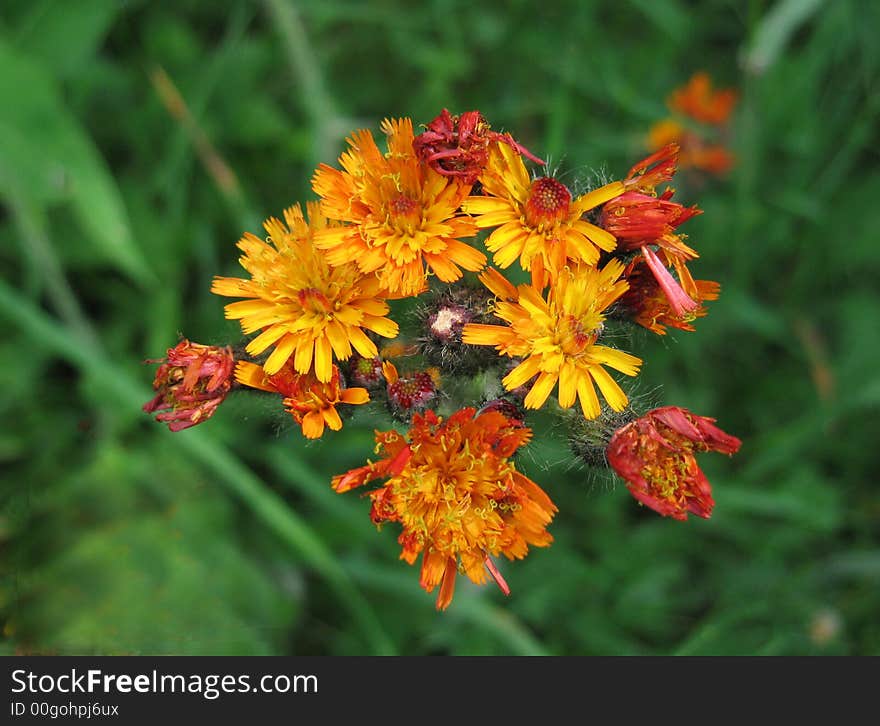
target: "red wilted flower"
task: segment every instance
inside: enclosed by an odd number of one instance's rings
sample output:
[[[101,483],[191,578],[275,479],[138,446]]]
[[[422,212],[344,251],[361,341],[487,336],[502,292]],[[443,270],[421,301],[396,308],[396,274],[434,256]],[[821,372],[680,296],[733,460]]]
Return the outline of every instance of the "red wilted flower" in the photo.
[[[683,315],[676,315],[672,309],[667,296],[654,276],[645,269],[646,263],[643,258],[637,257],[627,266],[623,276],[629,284],[629,288],[620,299],[620,303],[630,314],[636,323],[660,335],[666,334],[665,325],[687,331],[695,331],[691,324],[695,319],[706,316],[707,311],[701,302],[718,299],[720,286],[717,282],[706,280],[694,280],[696,290],[695,301],[699,306],[694,310]]]
[[[383,458],[333,478],[333,488],[341,494],[378,478],[388,479],[383,486],[371,492],[371,518],[375,523],[398,522],[403,528],[398,540],[402,547],[401,558],[411,564],[422,554],[420,585],[429,593],[439,584],[437,609],[446,609],[453,597],[456,574],[461,571],[477,584],[485,582],[487,571],[506,595],[510,590],[490,558],[502,554],[511,560],[524,558],[530,546],[544,547],[553,541],[546,529],[557,508],[539,486],[518,471],[510,457],[531,438],[531,430],[496,410],[477,414],[473,408],[462,408],[444,421],[431,411],[414,416],[412,427],[405,437],[397,431],[376,432],[377,448]]]
[[[696,207],[686,207],[670,200],[675,190],[667,189],[658,196],[656,190],[657,185],[671,180],[676,170],[679,148],[671,144],[633,166],[624,182],[629,191],[605,203],[600,218],[601,226],[616,237],[619,245],[626,250],[640,249],[645,262],[666,296],[674,316],[682,317],[694,314],[700,304],[694,299],[698,294],[696,285],[686,266],[687,261],[698,257],[697,252],[683,242],[683,236],[675,232],[677,227],[702,212]],[[675,279],[668,269],[671,264],[680,278]],[[653,246],[659,247],[659,253],[654,251]]]
[[[667,189],[659,196],[654,196],[635,191],[628,191],[605,204],[601,214],[601,226],[616,237],[619,247],[625,250],[634,250],[646,244],[662,244],[663,238],[673,234],[676,228],[693,217],[703,212],[695,206],[686,207],[677,202],[670,201],[675,191]]]
[[[244,385],[284,396],[283,405],[301,427],[303,435],[310,439],[321,438],[326,424],[332,430],[337,431],[342,428],[342,421],[336,409],[337,404],[361,405],[370,401],[367,389],[357,387],[343,388],[338,368],[333,364],[330,379],[327,383],[318,380],[314,372],[297,373],[291,357],[277,374],[266,375],[263,367],[244,361],[239,361],[235,373],[237,381]]]
[[[161,364],[156,373],[153,384],[156,396],[142,407],[147,414],[159,411],[155,419],[166,424],[173,433],[198,424],[210,418],[225,398],[231,387],[234,360],[232,348],[201,345],[185,339],[173,348],[168,349],[166,359],[150,360],[146,362]]]
[[[680,147],[674,143],[669,143],[636,164],[631,168],[623,183],[627,189],[634,189],[649,194],[654,194],[658,185],[670,181],[676,172]]]
[[[701,451],[715,451],[731,455],[739,450],[742,441],[716,427],[713,419],[696,415],[680,407],[668,406],[653,410],[623,426],[613,434],[606,451],[609,465],[624,479],[631,494],[639,501],[664,516],[685,520],[689,512],[704,518],[710,517],[714,504],[709,483],[696,461],[694,454]]]
[[[382,370],[387,382],[387,394],[393,412],[407,418],[415,412],[424,410],[438,397],[439,372],[436,368],[412,372],[401,376],[394,364],[386,360],[382,365]]]
[[[536,157],[510,135],[492,131],[490,126],[479,111],[469,111],[453,117],[446,108],[426,126],[426,130],[414,138],[413,147],[417,157],[441,175],[461,178],[465,184],[473,184],[485,167],[488,160],[488,150],[490,142],[504,143],[536,163],[543,165],[544,161]]]

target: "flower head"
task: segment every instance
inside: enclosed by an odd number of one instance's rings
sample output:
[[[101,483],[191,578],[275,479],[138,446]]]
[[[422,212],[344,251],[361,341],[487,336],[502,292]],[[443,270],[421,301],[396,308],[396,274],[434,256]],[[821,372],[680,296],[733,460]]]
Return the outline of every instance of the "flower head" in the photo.
[[[734,89],[728,88],[715,90],[709,75],[704,72],[697,72],[691,78],[688,83],[672,92],[668,100],[669,109],[691,118],[699,122],[711,125],[721,125],[727,123],[737,101],[738,94]]]
[[[536,157],[509,135],[492,131],[490,126],[479,111],[469,111],[453,117],[446,108],[427,125],[426,130],[414,138],[414,150],[421,160],[441,175],[460,178],[465,184],[472,185],[483,171],[489,158],[489,146],[493,143],[503,143],[542,166],[544,161]]]
[[[439,391],[439,372],[436,368],[416,371],[400,375],[395,365],[389,361],[385,361],[382,365],[382,371],[387,384],[387,394],[392,413],[404,419],[408,419],[413,413],[424,410],[436,401]]]
[[[680,315],[674,312],[667,296],[654,276],[646,268],[646,264],[643,258],[637,256],[627,267],[623,276],[629,284],[629,288],[620,300],[621,307],[629,313],[636,323],[660,335],[665,335],[667,326],[687,331],[694,331],[693,320],[706,316],[707,310],[701,303],[717,299],[720,291],[720,286],[717,282],[706,280],[694,280],[696,294],[693,299],[699,306],[695,309]]]
[[[419,294],[426,287],[426,266],[443,282],[453,282],[462,276],[461,268],[475,272],[485,266],[485,255],[459,239],[476,235],[477,230],[471,219],[457,214],[461,201],[469,193],[470,185],[456,178],[442,175],[420,161],[413,148],[413,127],[410,119],[385,120],[381,126],[388,139],[388,154],[381,154],[370,131],[361,130],[348,140],[350,149],[340,157],[341,171],[323,164],[316,171],[312,181],[313,190],[322,198],[322,210],[330,218],[348,223],[344,226],[325,229],[315,235],[315,244],[327,251],[327,258],[333,266],[355,263],[363,273],[376,273],[382,286],[397,296],[404,297]]]
[[[631,494],[639,501],[664,516],[685,520],[689,513],[706,518],[710,517],[714,502],[709,483],[696,462],[695,452],[714,451],[731,455],[739,450],[741,443],[739,439],[726,433],[714,425],[714,419],[698,416],[683,408],[668,406],[653,410],[618,429],[613,435],[607,449],[607,459],[612,468],[624,479]]]
[[[480,178],[485,196],[471,196],[463,201],[462,210],[476,216],[475,221],[480,229],[497,227],[486,240],[486,248],[494,253],[493,262],[503,270],[519,259],[522,269],[532,272],[533,285],[541,290],[559,274],[570,259],[592,265],[599,261],[600,250],[611,251],[616,247],[613,235],[582,218],[585,213],[622,193],[624,189],[622,182],[614,182],[576,198],[563,183],[552,177],[546,176],[531,180],[518,153],[507,145],[492,146],[486,169]]]
[[[342,421],[335,407],[341,403],[352,405],[366,404],[369,400],[369,395],[365,388],[343,388],[338,369],[334,364],[329,382],[320,382],[313,373],[299,374],[289,361],[280,371],[268,376],[263,368],[250,362],[239,361],[235,373],[237,382],[250,387],[282,395],[284,406],[301,427],[304,436],[313,440],[323,435],[325,424],[335,431],[342,429]]]
[[[355,353],[349,361],[348,368],[348,380],[357,385],[370,390],[381,388],[384,384],[384,379],[382,371],[382,360],[378,357],[367,358]]]
[[[672,143],[680,147],[678,162],[681,169],[690,169],[715,175],[723,175],[735,164],[735,157],[727,147],[720,143],[714,143],[692,129],[687,128],[677,121],[670,118],[656,122],[649,131],[647,142],[649,148],[659,149]]]
[[[266,243],[248,232],[237,244],[244,254],[240,259],[241,264],[251,275],[251,279],[216,277],[211,289],[217,295],[248,298],[225,306],[226,318],[239,319],[246,334],[262,331],[247,346],[247,352],[254,357],[274,345],[274,349],[263,365],[268,376],[278,373],[292,356],[295,371],[304,375],[313,371],[319,382],[330,382],[333,372],[332,359],[347,360],[352,354],[352,348],[365,357],[374,357],[377,353],[376,344],[365,334],[367,329],[387,338],[397,336],[398,325],[388,318],[387,292],[383,291],[375,275],[361,273],[354,263],[331,267],[324,253],[314,247],[313,238],[320,230],[331,229],[314,204],[310,204],[308,223],[298,204],[284,211],[286,224],[272,217],[263,225],[270,236]]]
[[[456,574],[461,571],[477,584],[484,583],[488,571],[506,594],[510,591],[490,557],[500,555],[519,560],[527,554],[529,545],[539,547],[550,545],[552,537],[546,530],[557,508],[539,486],[517,470],[510,457],[530,439],[531,432],[518,421],[496,411],[477,414],[473,408],[464,408],[443,420],[431,411],[416,415],[406,437],[396,431],[376,432],[377,449],[383,458],[333,478],[333,488],[343,493],[375,479],[386,479],[384,485],[369,494],[372,501],[371,517],[375,523],[398,522],[403,528],[398,540],[402,547],[401,558],[411,564],[422,554],[420,585],[430,593],[439,585],[437,609],[445,609],[452,601]]]
[[[538,376],[524,400],[525,407],[534,409],[542,406],[558,382],[560,407],[570,408],[578,398],[585,418],[592,419],[599,415],[600,407],[593,383],[597,385],[611,408],[619,412],[627,403],[627,397],[603,366],[608,366],[630,376],[635,376],[642,361],[637,357],[596,343],[604,326],[605,310],[627,290],[627,282],[619,279],[624,267],[619,261],[612,260],[602,269],[587,267],[565,269],[549,290],[546,299],[534,287],[527,285],[514,286],[493,269],[488,270],[479,278],[498,298],[495,313],[507,326],[472,324],[465,326],[463,337],[465,343],[477,345],[494,345],[501,354],[524,359],[501,381],[509,392]]]
[[[495,320],[490,308],[494,307],[494,297],[484,286],[456,285],[430,294],[417,313],[420,325],[419,350],[429,363],[439,366],[446,372],[467,375],[486,368],[495,362],[495,354],[489,349],[466,345],[462,341],[462,333],[465,325],[472,322],[489,323]]]
[[[158,412],[156,420],[168,424],[169,429],[175,432],[191,427],[209,419],[226,397],[232,385],[232,374],[235,363],[232,348],[201,345],[184,339],[176,347],[168,349],[166,359],[146,361],[152,363],[161,363],[154,378],[153,387],[157,394],[142,407],[146,413]]]

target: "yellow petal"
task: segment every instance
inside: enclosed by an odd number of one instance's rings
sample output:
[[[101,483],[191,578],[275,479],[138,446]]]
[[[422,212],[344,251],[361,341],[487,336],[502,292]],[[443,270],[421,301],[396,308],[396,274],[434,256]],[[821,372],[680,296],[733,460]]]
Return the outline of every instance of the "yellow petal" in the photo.
[[[575,402],[577,391],[578,372],[572,362],[568,361],[561,366],[559,373],[559,391],[558,393],[559,405],[564,408],[570,408]]]
[[[616,247],[616,239],[613,235],[602,228],[592,224],[583,220],[579,220],[573,223],[572,228],[586,237],[596,245],[606,251],[613,251]]]
[[[578,377],[577,386],[578,397],[581,405],[582,411],[586,419],[591,420],[599,416],[601,409],[597,395],[591,379],[587,374],[583,373]]]
[[[507,200],[491,197],[479,196],[465,198],[462,202],[461,208],[464,212],[474,215],[486,215],[486,214],[507,212],[513,214],[515,213],[511,204]],[[478,226],[482,227],[494,225],[483,225],[478,218],[477,222]]]
[[[276,392],[274,387],[271,386],[266,379],[265,372],[261,366],[245,361],[239,361],[236,366],[235,373],[236,380],[243,385],[254,388],[270,392]]]
[[[331,430],[337,431],[342,428],[342,421],[335,407],[331,405],[321,410],[321,413],[324,420]]]
[[[515,389],[524,384],[540,372],[541,357],[537,356],[531,356],[517,366],[505,376],[502,382],[506,390],[510,391]]]
[[[298,342],[294,362],[294,367],[297,372],[305,374],[309,372],[311,368],[314,344],[312,340],[303,336]]]
[[[356,351],[364,358],[375,358],[378,352],[375,343],[367,337],[365,333],[359,328],[349,328],[349,340]]]
[[[307,438],[312,439],[316,439],[321,437],[324,431],[325,421],[321,413],[317,411],[311,411],[303,417],[301,425],[303,435]]]
[[[624,184],[620,181],[615,181],[592,191],[578,198],[574,203],[582,213],[607,202],[622,194],[625,190]]]
[[[605,346],[595,345],[591,352],[591,361],[608,365],[616,370],[629,376],[633,376],[637,374],[642,361],[637,357],[616,349]]]
[[[297,336],[289,335],[285,335],[278,343],[270,356],[265,362],[263,367],[268,375],[272,375],[278,372],[284,365],[293,353],[297,345]]]
[[[464,326],[462,334],[462,342],[471,345],[498,345],[507,335],[509,329],[504,326],[480,324],[475,324],[471,323]]]
[[[278,325],[274,325],[266,330],[249,342],[245,350],[250,354],[254,356],[258,355],[271,345],[285,335],[285,331],[284,326]]]
[[[607,372],[600,366],[590,366],[590,373],[596,382],[609,406],[615,411],[622,411],[626,406],[628,402],[627,397],[620,387]]]
[[[332,354],[331,344],[327,338],[322,336],[315,341],[314,353],[315,357],[314,364],[315,370],[315,374],[319,381],[326,383],[330,381],[333,373]]]
[[[360,405],[368,403],[370,399],[368,391],[365,388],[359,387],[345,389],[340,396],[340,401],[350,405]]]
[[[524,403],[525,407],[531,409],[538,409],[544,404],[552,391],[558,379],[558,374],[554,373],[542,372],[536,380],[533,386],[525,398]]]
[[[338,359],[345,360],[349,358],[352,352],[350,343],[341,324],[335,320],[331,320],[325,329],[325,333],[331,345],[334,354]]]
[[[456,240],[449,240],[447,243],[447,251],[450,259],[457,264],[469,271],[475,272],[481,270],[486,264],[486,257],[483,253],[471,246]]]
[[[495,295],[503,300],[517,301],[518,297],[517,289],[499,272],[494,268],[488,268],[479,276],[479,280]]]

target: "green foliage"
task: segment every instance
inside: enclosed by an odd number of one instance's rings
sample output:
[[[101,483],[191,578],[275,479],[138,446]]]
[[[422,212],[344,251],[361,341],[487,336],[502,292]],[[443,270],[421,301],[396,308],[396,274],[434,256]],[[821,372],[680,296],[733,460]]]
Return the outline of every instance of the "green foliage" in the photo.
[[[880,5],[858,0],[756,3],[610,2],[401,2],[115,2],[63,3],[8,0],[0,17],[0,222],[1,414],[0,615],[3,652],[136,653],[839,654],[879,654],[880,495],[874,482],[880,401],[876,232],[880,219],[877,155],[880,106]],[[722,281],[722,295],[694,332],[636,338],[645,363],[639,389],[712,417],[745,442],[735,459],[704,457],[718,502],[712,520],[677,523],[638,507],[621,486],[587,474],[555,439],[538,437],[523,464],[559,504],[554,545],[504,569],[513,596],[461,583],[450,611],[437,615],[414,569],[401,562],[391,526],[377,534],[358,495],[336,496],[327,485],[332,474],[360,464],[371,451],[371,421],[361,418],[319,443],[307,444],[265,400],[233,397],[207,425],[173,436],[141,414],[153,370],[140,364],[176,343],[178,331],[207,344],[239,338],[209,290],[211,276],[237,271],[235,240],[293,201],[312,199],[308,181],[316,162],[334,162],[347,132],[396,114],[427,122],[445,105],[455,111],[476,108],[550,162],[572,184],[597,172],[619,177],[639,157],[646,128],[664,114],[664,96],[700,68],[742,92],[733,134],[738,164],[728,179],[680,188],[678,196],[705,209],[686,229],[702,257],[693,265],[697,277]],[[175,84],[188,108],[188,120],[163,106],[159,68]]]

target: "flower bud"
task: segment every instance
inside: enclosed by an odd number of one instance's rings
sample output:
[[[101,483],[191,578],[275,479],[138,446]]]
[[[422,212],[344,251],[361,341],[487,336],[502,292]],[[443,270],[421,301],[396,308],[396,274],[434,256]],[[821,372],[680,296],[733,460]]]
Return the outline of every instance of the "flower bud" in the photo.
[[[419,350],[430,364],[440,367],[445,373],[460,374],[471,374],[488,367],[498,360],[493,351],[482,346],[467,345],[462,342],[462,329],[469,323],[492,323],[497,322],[490,310],[491,296],[487,290],[460,285],[435,292],[417,313],[422,331],[419,341]]]

